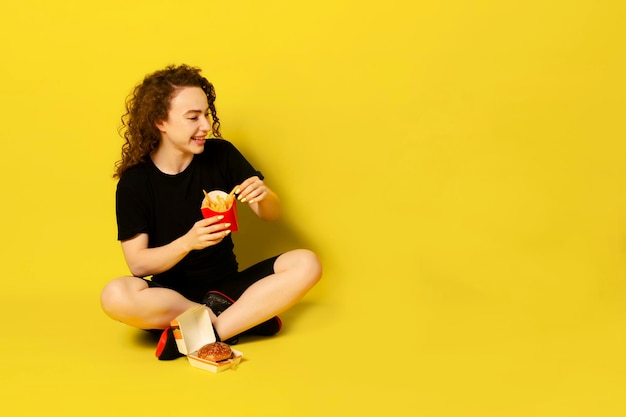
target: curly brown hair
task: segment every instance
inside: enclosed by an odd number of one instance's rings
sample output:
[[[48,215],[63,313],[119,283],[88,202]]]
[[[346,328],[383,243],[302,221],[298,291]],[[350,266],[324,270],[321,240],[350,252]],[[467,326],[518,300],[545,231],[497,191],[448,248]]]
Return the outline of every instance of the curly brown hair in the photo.
[[[201,69],[182,64],[178,66],[171,65],[146,76],[142,82],[136,86],[126,100],[126,112],[121,118],[122,123],[119,132],[126,142],[122,145],[121,159],[115,163],[115,171],[113,177],[118,179],[129,168],[147,160],[147,158],[157,147],[161,138],[161,134],[156,125],[159,121],[167,120],[171,100],[179,89],[185,87],[200,87],[206,94],[212,121],[212,133],[214,137],[221,138],[220,125],[215,106],[215,90],[212,84],[200,74]]]

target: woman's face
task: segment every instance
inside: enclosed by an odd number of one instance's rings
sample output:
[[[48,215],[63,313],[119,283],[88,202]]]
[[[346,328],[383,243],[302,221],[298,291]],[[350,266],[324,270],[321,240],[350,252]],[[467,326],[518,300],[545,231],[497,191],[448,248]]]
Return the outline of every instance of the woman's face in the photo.
[[[208,103],[206,95],[200,87],[182,87],[178,92],[171,100],[167,120],[156,123],[161,133],[161,140],[159,144],[159,148],[163,148],[184,154],[198,154],[203,152],[207,135],[211,132],[211,128],[210,117],[208,109]]]

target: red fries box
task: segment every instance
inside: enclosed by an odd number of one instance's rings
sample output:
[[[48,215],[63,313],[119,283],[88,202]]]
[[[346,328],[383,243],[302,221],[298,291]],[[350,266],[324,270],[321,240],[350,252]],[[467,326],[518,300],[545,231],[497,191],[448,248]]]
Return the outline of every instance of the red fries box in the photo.
[[[198,306],[187,311],[175,318],[171,323],[178,349],[182,354],[186,355],[191,365],[195,367],[216,373],[229,369],[235,369],[241,361],[243,354],[233,348],[233,357],[224,361],[214,362],[197,357],[198,350],[205,345],[216,341],[209,313],[207,309],[202,306]]]
[[[227,230],[234,232],[238,230],[236,207],[236,198],[231,194],[219,190],[215,190],[208,193],[205,192],[205,197],[202,203],[201,210],[204,218],[207,218],[218,215],[222,215],[225,217],[217,223],[231,223]]]

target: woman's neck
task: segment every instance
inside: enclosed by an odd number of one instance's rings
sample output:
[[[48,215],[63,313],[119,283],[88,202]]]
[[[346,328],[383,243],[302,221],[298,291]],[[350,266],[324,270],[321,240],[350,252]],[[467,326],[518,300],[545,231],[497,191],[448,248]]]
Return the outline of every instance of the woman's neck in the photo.
[[[161,148],[157,148],[150,156],[156,167],[165,174],[174,175],[181,173],[188,167],[193,159],[194,155],[180,152],[166,152]]]

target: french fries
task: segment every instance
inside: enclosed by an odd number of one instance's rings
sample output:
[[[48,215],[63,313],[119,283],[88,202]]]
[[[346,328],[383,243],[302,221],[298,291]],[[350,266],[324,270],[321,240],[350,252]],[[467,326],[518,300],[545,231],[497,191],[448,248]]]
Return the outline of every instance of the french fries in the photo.
[[[234,193],[225,196],[217,195],[213,198],[204,190],[205,197],[202,203],[201,208],[208,208],[213,211],[218,212],[226,212],[231,208],[235,198]]]

